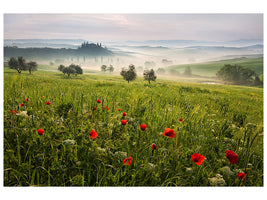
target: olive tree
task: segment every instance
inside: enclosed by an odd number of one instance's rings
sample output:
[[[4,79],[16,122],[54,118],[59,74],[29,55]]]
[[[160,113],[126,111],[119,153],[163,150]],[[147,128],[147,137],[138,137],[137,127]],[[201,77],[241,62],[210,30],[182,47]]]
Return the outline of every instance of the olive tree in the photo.
[[[150,85],[150,81],[155,81],[157,77],[155,74],[154,70],[152,69],[148,70],[145,70],[143,74],[144,76],[144,80],[147,80],[149,83]]]
[[[129,82],[130,81],[131,81],[135,80],[137,76],[136,72],[135,67],[133,64],[129,65],[129,69],[125,69],[124,67],[120,73],[121,77],[122,75],[124,79]]]

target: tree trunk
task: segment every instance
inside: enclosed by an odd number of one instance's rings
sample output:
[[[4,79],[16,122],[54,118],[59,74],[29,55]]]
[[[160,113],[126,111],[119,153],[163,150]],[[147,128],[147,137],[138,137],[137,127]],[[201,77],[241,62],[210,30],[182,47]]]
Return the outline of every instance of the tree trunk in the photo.
[[[30,67],[29,72],[31,75],[31,69]]]
[[[70,73],[68,73],[68,79],[70,77]]]

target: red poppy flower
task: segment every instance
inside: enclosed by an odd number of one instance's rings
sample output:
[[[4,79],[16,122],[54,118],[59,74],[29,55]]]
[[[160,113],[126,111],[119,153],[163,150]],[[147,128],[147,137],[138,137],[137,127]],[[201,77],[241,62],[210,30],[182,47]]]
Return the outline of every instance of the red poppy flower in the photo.
[[[124,112],[123,111],[123,116],[126,116],[128,114]]]
[[[28,98],[27,96],[26,101],[29,101],[29,97]]]
[[[98,109],[96,108],[98,107],[94,107],[94,110]]]
[[[108,107],[106,106],[104,107],[102,108],[105,109]]]
[[[175,136],[175,132],[171,129],[170,128],[166,128],[164,132],[165,133],[162,133],[163,136],[167,136],[171,138],[174,138]]]
[[[228,150],[226,152],[226,156],[230,162],[230,164],[234,164],[238,162],[238,155],[233,152],[234,151]]]
[[[141,124],[140,126],[141,130],[145,131],[144,130],[148,127],[147,126],[146,124]]]
[[[97,103],[101,103],[101,100],[97,99]]]
[[[124,164],[122,165],[131,165],[131,161],[134,159],[131,157],[127,158],[124,159]]]
[[[24,103],[21,103],[20,106],[24,106]]]
[[[37,131],[39,135],[43,135],[44,131],[44,129],[38,129]]]
[[[155,146],[157,145],[153,143],[152,146],[152,150],[154,150],[158,147]]]
[[[205,158],[203,155],[197,153],[193,153],[195,154],[192,154],[191,158],[193,162],[197,165],[201,165],[203,162]]]
[[[121,120],[122,125],[126,125],[127,121],[128,120]]]
[[[107,109],[108,110],[109,110],[108,106]]]
[[[96,131],[92,130],[90,133],[90,137],[93,139],[95,139],[97,136],[98,135]]]
[[[246,180],[246,174],[244,173],[238,173],[237,177],[238,176],[242,181],[242,178],[245,182]]]
[[[183,118],[179,118],[179,121],[182,122],[184,121]]]
[[[13,111],[9,111],[14,114],[19,112],[14,110]]]
[[[50,105],[50,102],[48,101],[45,103],[48,105]]]
[[[119,109],[118,107],[117,111],[121,111],[120,107]]]

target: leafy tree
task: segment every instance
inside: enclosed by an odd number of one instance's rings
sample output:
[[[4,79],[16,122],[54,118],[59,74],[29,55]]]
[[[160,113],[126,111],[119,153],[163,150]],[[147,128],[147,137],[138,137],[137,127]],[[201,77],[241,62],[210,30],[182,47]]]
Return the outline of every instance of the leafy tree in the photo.
[[[109,65],[111,66],[108,68],[108,70],[110,73],[114,71],[114,69],[113,65]]]
[[[107,70],[107,66],[106,65],[102,65],[101,67],[101,71],[106,72]]]
[[[233,65],[227,64],[216,73],[216,76],[221,80],[230,82],[234,84],[246,84],[253,85],[257,84],[261,85],[261,81],[259,81],[258,75],[252,70],[248,68],[243,68],[242,66],[238,65]]]
[[[144,76],[144,80],[147,80],[149,83],[150,85],[150,81],[155,81],[157,77],[155,74],[154,70],[152,69],[150,70],[145,70],[143,74]]]
[[[36,62],[32,61],[28,62],[30,63],[27,63],[28,68],[30,75],[32,71],[36,71],[37,70],[37,66],[38,66]]]
[[[22,57],[18,57],[18,59],[17,59],[13,57],[9,60],[8,64],[10,68],[11,69],[15,69],[19,72],[17,73],[21,73],[21,71],[26,70],[27,70],[27,66],[24,58]]]
[[[134,81],[132,80],[136,79],[137,75],[136,73],[135,66],[131,64],[130,66],[129,64],[129,68],[128,70],[123,68],[121,72],[120,73],[121,77],[122,75],[124,79],[129,82],[130,81]]]
[[[70,67],[65,67],[62,72],[63,72],[63,73],[68,75],[69,78],[71,74],[75,74],[76,72],[76,70],[74,68]]]
[[[58,68],[59,71],[63,72],[63,71],[65,67],[64,65],[60,65]]]
[[[71,74],[74,74],[76,76],[79,74],[83,74],[83,70],[82,69],[79,65],[72,64],[67,67],[63,66],[65,65],[60,65],[58,68],[58,70],[63,72],[65,76],[65,74],[67,74],[69,78]]]
[[[79,65],[71,64],[69,67],[74,69],[75,70],[75,74],[74,72],[75,76],[77,76],[77,74],[83,74],[83,70],[82,69]]]

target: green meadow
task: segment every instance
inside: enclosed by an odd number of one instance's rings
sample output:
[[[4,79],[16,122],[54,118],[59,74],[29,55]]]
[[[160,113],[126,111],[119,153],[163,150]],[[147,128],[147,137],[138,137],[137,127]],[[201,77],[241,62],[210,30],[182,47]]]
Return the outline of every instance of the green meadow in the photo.
[[[192,74],[209,77],[214,77],[216,76],[216,72],[222,68],[225,64],[227,64],[236,65],[234,64],[240,65],[245,68],[249,68],[254,71],[259,75],[263,74],[263,57],[252,58],[240,57],[242,58],[238,58],[223,60],[206,62],[200,63],[177,65],[170,66],[165,69],[170,70],[175,70],[179,72],[181,74],[184,72],[185,68],[190,67],[192,71]]]
[[[149,84],[140,77],[128,84],[121,76],[84,74],[68,78],[59,72],[43,71],[36,71],[31,75],[27,72],[18,73],[14,70],[5,68],[3,77],[4,81],[4,111],[3,115],[4,127],[4,186],[263,186],[263,89],[254,87],[222,85],[212,85],[174,81],[158,80]],[[226,156],[227,149],[233,151],[238,157],[238,162],[231,164]],[[206,158],[199,166],[191,158],[195,152],[202,155]],[[162,135],[167,127],[175,132],[175,138]],[[90,135],[91,130],[97,131],[97,137],[93,139]],[[237,173],[246,173],[246,179],[239,178]],[[146,130],[141,130],[140,124],[147,124]],[[44,129],[42,136],[38,134],[37,129]],[[121,120],[127,120],[126,125],[122,125]],[[191,66],[193,74],[198,72]],[[152,149],[152,144],[156,144],[156,149]]]

